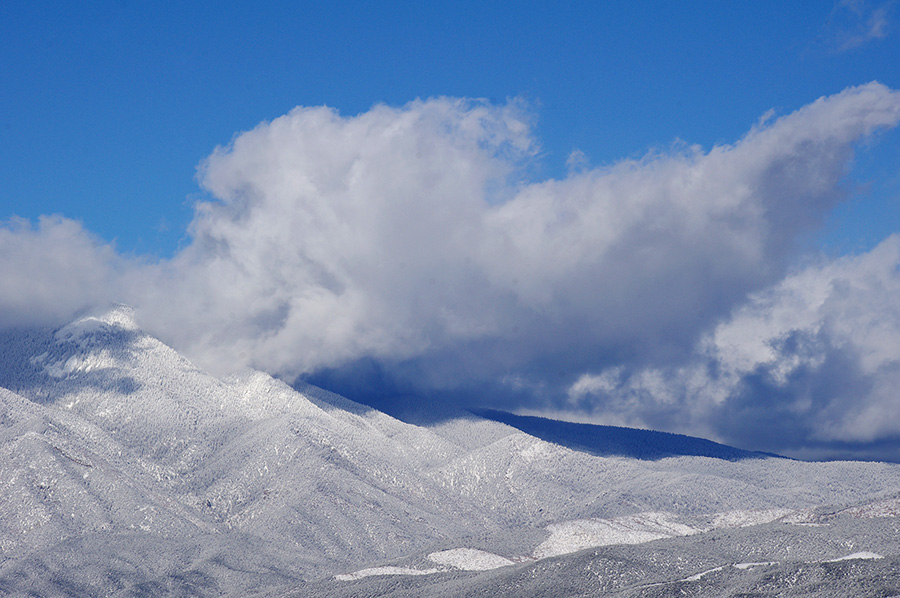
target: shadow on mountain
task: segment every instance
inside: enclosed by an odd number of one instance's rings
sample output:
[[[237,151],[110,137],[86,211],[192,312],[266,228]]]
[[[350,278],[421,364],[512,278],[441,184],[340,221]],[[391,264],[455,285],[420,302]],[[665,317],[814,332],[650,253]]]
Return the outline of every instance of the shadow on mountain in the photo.
[[[349,368],[321,372],[304,382],[295,382],[294,389],[305,393],[316,392],[307,385],[328,389],[339,397],[347,397],[361,405],[385,413],[406,423],[427,427],[435,426],[447,421],[478,417],[506,424],[530,435],[571,449],[599,456],[622,456],[644,460],[653,460],[681,456],[701,456],[732,461],[783,456],[775,454],[743,450],[704,439],[678,434],[611,426],[574,423],[529,416],[521,416],[499,410],[465,407],[467,397],[459,398],[447,397],[427,399],[405,392],[376,364],[368,362],[355,363],[359,373],[358,378],[348,375]],[[330,404],[333,399],[323,396],[322,400]]]
[[[621,456],[644,460],[657,460],[670,457],[687,456],[707,457],[733,461],[781,456],[768,453],[748,451],[721,444],[708,440],[679,434],[611,426],[565,422],[538,417],[517,415],[497,410],[476,409],[471,412],[481,417],[508,425],[535,437],[572,449],[600,456]]]
[[[87,371],[75,371],[53,375],[48,374],[48,364],[63,368],[70,358],[83,357],[92,351],[106,351],[115,354],[117,359],[127,361],[131,359],[136,351],[136,341],[140,334],[132,330],[109,327],[96,333],[80,346],[67,342],[59,342],[54,336],[54,330],[47,328],[19,329],[0,331],[0,386],[36,402],[46,404],[62,400],[68,395],[90,390],[130,395],[140,388],[140,382],[117,367],[94,367]]]

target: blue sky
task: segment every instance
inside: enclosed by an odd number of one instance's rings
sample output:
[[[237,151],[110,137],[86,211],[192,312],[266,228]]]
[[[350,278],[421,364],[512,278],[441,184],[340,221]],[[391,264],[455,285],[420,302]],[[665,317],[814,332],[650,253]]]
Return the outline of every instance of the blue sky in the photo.
[[[841,0],[834,2],[520,2],[264,3],[4,2],[0,8],[0,327],[62,324],[77,314],[127,302],[144,328],[214,373],[254,366],[290,381],[300,377],[387,408],[398,395],[699,435],[749,448],[818,457],[867,444],[900,447],[900,305],[900,2]]]
[[[769,108],[785,114],[820,96],[873,80],[900,87],[900,8],[892,2],[620,2],[500,2],[170,3],[94,2],[87,4],[10,1],[0,6],[0,61],[5,65],[0,88],[0,218],[58,213],[83,221],[86,227],[126,252],[168,256],[180,245],[200,191],[194,177],[197,162],[238,133],[299,106],[329,105],[350,116],[380,102],[399,106],[413,99],[436,96],[477,97],[500,102],[520,96],[533,107],[542,151],[537,177],[561,176],[570,151],[580,148],[594,166],[640,155],[678,140],[704,146],[735,141]],[[874,174],[873,201],[843,209],[827,229],[826,242],[840,250],[867,247],[900,225],[895,197],[900,184],[886,174],[900,162],[900,145],[894,140],[864,164]]]

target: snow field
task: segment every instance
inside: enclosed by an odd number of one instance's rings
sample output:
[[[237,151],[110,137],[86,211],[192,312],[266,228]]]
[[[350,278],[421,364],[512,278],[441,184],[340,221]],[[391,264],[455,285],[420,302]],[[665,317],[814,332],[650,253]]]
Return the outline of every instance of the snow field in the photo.
[[[651,512],[611,519],[595,519],[568,521],[548,526],[550,537],[534,550],[534,557],[539,559],[568,554],[588,548],[618,544],[638,544],[664,538],[695,534],[700,530],[675,522],[671,514]]]

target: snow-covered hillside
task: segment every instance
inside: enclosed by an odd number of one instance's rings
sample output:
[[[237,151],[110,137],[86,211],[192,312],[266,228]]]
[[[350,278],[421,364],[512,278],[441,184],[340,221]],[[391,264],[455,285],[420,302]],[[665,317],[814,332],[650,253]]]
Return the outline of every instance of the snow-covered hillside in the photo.
[[[824,512],[895,527],[899,510],[900,466],[880,463],[808,463],[736,452],[734,460],[687,454],[660,457],[658,447],[645,447],[653,458],[599,455],[542,440],[503,423],[470,415],[428,426],[412,425],[309,385],[300,392],[258,371],[222,380],[200,370],[169,347],[140,331],[128,307],[118,307],[103,315],[83,318],[57,330],[25,330],[3,333],[0,346],[0,594],[65,595],[283,595],[352,595],[356,583],[387,593],[391,578],[426,584],[467,571],[472,589],[499,572],[534,567],[546,560],[584,558],[577,551],[703,538],[715,534],[745,534],[774,525],[807,534],[830,523]],[[841,547],[822,551],[820,561],[845,557]],[[591,430],[579,429],[578,446]]]

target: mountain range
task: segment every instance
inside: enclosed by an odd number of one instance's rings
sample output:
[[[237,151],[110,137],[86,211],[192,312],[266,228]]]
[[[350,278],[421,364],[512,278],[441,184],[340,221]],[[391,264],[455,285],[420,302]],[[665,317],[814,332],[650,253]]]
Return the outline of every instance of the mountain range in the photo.
[[[900,465],[875,462],[806,462],[746,451],[687,436],[562,422],[492,411],[459,412],[424,423],[409,423],[306,383],[288,385],[257,370],[221,378],[200,369],[176,351],[141,330],[130,308],[117,306],[105,313],[84,316],[62,327],[9,330],[0,334],[0,596],[637,596],[900,595]]]

